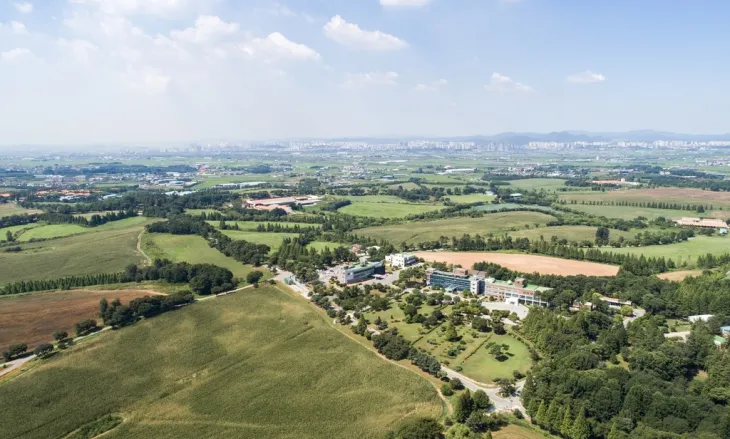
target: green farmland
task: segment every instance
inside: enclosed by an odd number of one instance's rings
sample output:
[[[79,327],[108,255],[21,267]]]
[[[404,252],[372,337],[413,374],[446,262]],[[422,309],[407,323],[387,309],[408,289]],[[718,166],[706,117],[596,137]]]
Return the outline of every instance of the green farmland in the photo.
[[[617,218],[627,220],[631,220],[641,216],[651,220],[661,217],[672,219],[678,219],[684,217],[697,217],[700,215],[693,211],[685,210],[659,209],[624,206],[594,205],[566,204],[567,208],[597,216],[604,216],[608,218]],[[730,218],[730,212],[717,210],[702,214],[703,217],[711,217],[723,219]]]
[[[45,361],[30,371],[0,386],[0,437],[34,439],[62,437],[111,413],[123,413],[124,422],[103,436],[110,439],[258,438],[379,438],[405,419],[442,416],[441,401],[431,383],[414,373],[381,360],[372,352],[342,335],[304,301],[271,286],[194,304],[117,331],[110,331]]]
[[[276,233],[262,232],[248,231],[224,230],[222,233],[234,240],[243,240],[249,242],[268,245],[272,251],[276,251],[281,245],[284,238],[296,238],[300,235],[296,233]]]
[[[95,227],[86,227],[74,224],[48,224],[35,227],[23,233],[17,240],[21,242],[27,242],[32,240],[49,239],[57,238],[80,234],[96,233],[113,230],[122,230],[148,223],[149,219],[142,217],[133,217],[111,222]]]
[[[2,203],[0,206],[0,217],[4,217],[8,216],[17,215],[27,214],[42,213],[42,210],[30,209],[26,209],[21,207],[14,203]]]
[[[713,237],[699,236],[685,242],[666,245],[648,246],[644,247],[608,248],[604,250],[616,253],[642,255],[646,257],[663,257],[671,259],[679,266],[685,264],[689,267],[694,267],[697,257],[708,253],[719,254],[730,252],[730,238],[726,237],[713,236]]]
[[[532,179],[513,180],[509,182],[511,187],[525,191],[534,190],[539,190],[543,189],[547,191],[555,191],[562,188],[566,188],[565,183],[566,180],[560,179],[536,178]]]
[[[491,214],[478,218],[457,218],[429,221],[414,222],[398,225],[374,227],[357,230],[358,234],[384,240],[395,243],[414,243],[438,240],[441,236],[452,237],[460,237],[466,234],[475,235],[500,234],[514,230],[525,229],[527,225],[532,228],[537,224],[543,226],[556,218],[539,212],[531,212],[517,211],[515,212],[502,212]],[[541,227],[536,230],[546,230]]]
[[[353,202],[353,203],[338,210],[341,213],[358,216],[366,216],[384,218],[400,218],[415,214],[420,214],[443,209],[445,206],[429,204],[418,204],[375,202]]]
[[[174,262],[188,262],[192,264],[201,264],[206,263],[229,269],[235,277],[243,278],[254,269],[251,265],[245,265],[232,258],[226,256],[208,245],[205,239],[196,235],[180,235],[149,233],[145,233],[143,237],[143,249],[148,256],[153,259],[168,259]],[[263,272],[266,278],[270,277],[269,271],[262,266],[255,269]]]
[[[566,239],[570,241],[584,241],[582,240],[594,241],[597,227],[587,226],[557,226],[553,227],[545,227],[519,230],[507,233],[514,238],[527,238],[533,241],[539,241],[541,237],[546,241],[550,241],[553,235],[560,239]],[[622,236],[627,239],[631,239],[635,237],[636,233],[631,231],[627,232],[619,230],[610,229],[610,239],[613,240]]]

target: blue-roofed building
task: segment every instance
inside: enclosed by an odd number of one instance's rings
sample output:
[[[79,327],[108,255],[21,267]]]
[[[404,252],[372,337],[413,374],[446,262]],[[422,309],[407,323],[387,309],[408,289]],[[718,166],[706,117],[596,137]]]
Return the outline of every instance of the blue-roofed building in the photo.
[[[721,327],[721,334],[724,336],[730,336],[730,326],[725,326]]]

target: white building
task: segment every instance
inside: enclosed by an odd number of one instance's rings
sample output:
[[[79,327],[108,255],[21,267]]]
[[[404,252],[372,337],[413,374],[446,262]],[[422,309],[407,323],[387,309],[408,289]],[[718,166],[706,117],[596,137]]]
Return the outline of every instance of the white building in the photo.
[[[692,323],[699,321],[701,321],[706,322],[715,315],[706,314],[704,315],[696,315],[690,316],[688,317],[688,321]]]
[[[402,253],[398,254],[387,255],[385,259],[388,264],[395,268],[402,268],[416,263],[418,260],[416,256],[409,254]]]

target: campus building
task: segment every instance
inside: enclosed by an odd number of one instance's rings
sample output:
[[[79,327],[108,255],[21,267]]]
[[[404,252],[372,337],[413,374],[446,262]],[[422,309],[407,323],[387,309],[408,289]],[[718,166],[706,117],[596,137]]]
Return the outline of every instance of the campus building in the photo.
[[[458,292],[467,290],[474,294],[482,295],[495,298],[502,301],[514,304],[520,304],[532,306],[548,306],[548,302],[542,299],[539,294],[551,290],[550,288],[529,285],[525,279],[519,278],[514,281],[502,281],[491,278],[486,278],[484,272],[459,268],[452,273],[431,269],[427,270],[427,286],[440,287],[447,291]]]
[[[379,261],[378,262],[374,262],[342,269],[338,275],[338,281],[345,284],[351,284],[361,282],[367,280],[375,275],[385,275],[385,265]]]
[[[387,255],[385,259],[392,267],[399,268],[405,267],[414,264],[418,262],[418,258],[414,255],[403,253],[397,254]]]
[[[723,220],[715,219],[703,219],[697,218],[685,217],[678,220],[673,221],[681,226],[696,227],[704,228],[727,229],[728,225]]]
[[[316,204],[321,201],[319,197],[315,196],[293,196],[291,197],[287,197],[264,199],[244,199],[244,207],[251,209],[271,211],[270,210],[281,209],[289,214],[293,212],[291,205],[307,206]]]

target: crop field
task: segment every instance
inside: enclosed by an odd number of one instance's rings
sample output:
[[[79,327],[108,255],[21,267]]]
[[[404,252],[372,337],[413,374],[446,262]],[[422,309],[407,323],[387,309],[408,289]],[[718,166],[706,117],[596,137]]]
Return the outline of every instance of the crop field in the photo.
[[[104,232],[105,231],[127,229],[142,224],[148,223],[150,220],[144,217],[133,217],[111,222],[95,227],[85,227],[74,224],[47,224],[34,227],[20,235],[18,242],[26,242],[34,240],[60,238],[73,235]]]
[[[0,203],[0,217],[4,217],[8,216],[26,214],[42,213],[42,210],[32,209],[27,209],[23,208],[14,203]]]
[[[416,204],[381,202],[360,202],[358,201],[339,209],[338,212],[351,215],[360,216],[366,216],[382,218],[398,218],[405,217],[412,214],[418,214],[441,210],[445,206],[429,204]]]
[[[222,233],[234,240],[243,240],[249,242],[268,245],[272,251],[276,251],[281,245],[284,238],[295,238],[299,236],[297,233],[276,233],[262,232],[248,231],[224,230]]]
[[[568,204],[564,207],[597,216],[604,216],[608,218],[617,218],[627,220],[631,220],[641,216],[651,220],[661,217],[672,219],[678,219],[684,217],[696,217],[700,215],[692,211],[684,210],[659,209],[624,206]],[[702,213],[702,217],[709,217],[725,219],[730,217],[730,211],[712,210],[714,211]]]
[[[415,255],[428,261],[443,262],[450,264],[457,264],[470,269],[475,262],[491,262],[512,270],[527,273],[550,274],[564,276],[582,275],[591,276],[616,276],[620,267],[612,265],[527,254],[502,253],[488,252],[417,252]]]
[[[58,355],[0,387],[0,437],[46,438],[60,437],[109,413],[124,413],[125,422],[104,436],[109,439],[237,437],[242,438],[378,438],[408,417],[439,417],[442,412],[441,402],[431,384],[420,376],[384,361],[366,348],[350,340],[333,328],[306,302],[274,287],[265,287],[199,303],[147,320],[117,331],[110,331]]]
[[[514,231],[508,234],[516,238],[527,238],[531,240],[539,241],[541,237],[546,241],[550,241],[552,236],[556,236],[559,239],[566,239],[570,241],[581,241],[583,240],[594,241],[597,227],[587,226],[557,226],[553,227],[544,227]],[[610,231],[610,239],[616,239],[622,236],[627,239],[635,238],[636,232],[630,232],[612,229]]]
[[[452,202],[460,204],[467,204],[481,202],[490,202],[497,197],[492,195],[478,194],[470,194],[466,195],[446,195]]]
[[[16,237],[23,232],[30,229],[43,225],[39,223],[31,223],[29,224],[0,228],[0,242],[5,241],[7,236],[7,232],[11,232]]]
[[[518,340],[508,335],[502,335],[492,334],[487,342],[495,342],[497,344],[510,346],[505,352],[508,358],[503,361],[497,360],[489,351],[486,344],[478,349],[464,361],[461,365],[463,369],[461,373],[471,378],[483,383],[491,383],[497,378],[512,378],[514,370],[518,370],[524,374],[531,368],[532,362],[530,354],[527,346]]]
[[[539,190],[543,189],[547,191],[555,191],[561,188],[566,188],[565,183],[566,180],[560,179],[536,178],[530,179],[513,180],[509,182],[511,187],[525,191],[532,190]]]
[[[418,184],[411,182],[405,182],[403,183],[399,183],[388,186],[389,189],[397,189],[401,187],[405,190],[410,190],[419,188]]]
[[[671,203],[685,204],[698,204],[713,205],[714,208],[719,208],[730,209],[730,192],[720,192],[706,191],[699,189],[677,188],[656,188],[654,189],[632,189],[618,190],[603,192],[568,192],[561,194],[560,198],[567,200],[582,200],[587,201],[592,200],[646,202],[659,201]]]
[[[145,233],[143,237],[143,249],[152,259],[165,258],[175,262],[187,262],[193,264],[202,264],[207,263],[229,269],[233,273],[234,277],[243,278],[254,269],[251,265],[245,265],[232,258],[226,256],[208,245],[204,238],[196,235],[180,235],[149,233]],[[254,268],[265,274],[264,279],[270,278],[271,274],[265,267]]]
[[[727,237],[716,236],[710,237],[702,236],[698,236],[685,242],[666,245],[662,245],[641,247],[632,247],[612,249],[610,251],[617,253],[641,255],[648,257],[663,257],[672,259],[679,266],[693,267],[698,256],[705,255],[709,253],[716,254],[730,253],[730,239]]]
[[[68,276],[123,271],[127,265],[140,263],[142,259],[136,249],[137,238],[144,226],[140,224],[123,229],[115,229],[39,242],[22,244],[23,251],[18,253],[0,253],[0,284],[24,280],[39,279],[54,279]]]
[[[358,234],[388,241],[395,244],[400,244],[401,242],[414,243],[438,240],[441,236],[452,237],[462,237],[465,233],[473,236],[477,234],[484,236],[490,233],[499,234],[513,230],[525,229],[527,225],[534,228],[536,224],[543,226],[556,218],[552,216],[538,212],[515,211],[517,212],[502,212],[491,214],[478,218],[454,218],[430,221],[409,222],[404,224],[358,229]]]
[[[410,203],[406,200],[395,196],[387,195],[366,195],[362,196],[340,196],[336,198],[347,199],[353,202],[353,204],[358,203],[387,203],[406,204]]]
[[[53,332],[62,330],[72,334],[75,323],[88,318],[97,318],[100,300],[105,297],[110,301],[118,297],[124,304],[137,297],[156,294],[147,290],[105,290],[80,289],[76,290],[47,292],[15,296],[0,296],[0,349],[4,349],[13,343],[26,343],[31,351],[38,343],[51,342]]]
[[[691,276],[694,277],[698,277],[703,274],[703,270],[685,270],[681,271],[662,273],[656,276],[661,279],[679,282],[683,281],[686,278]]]

